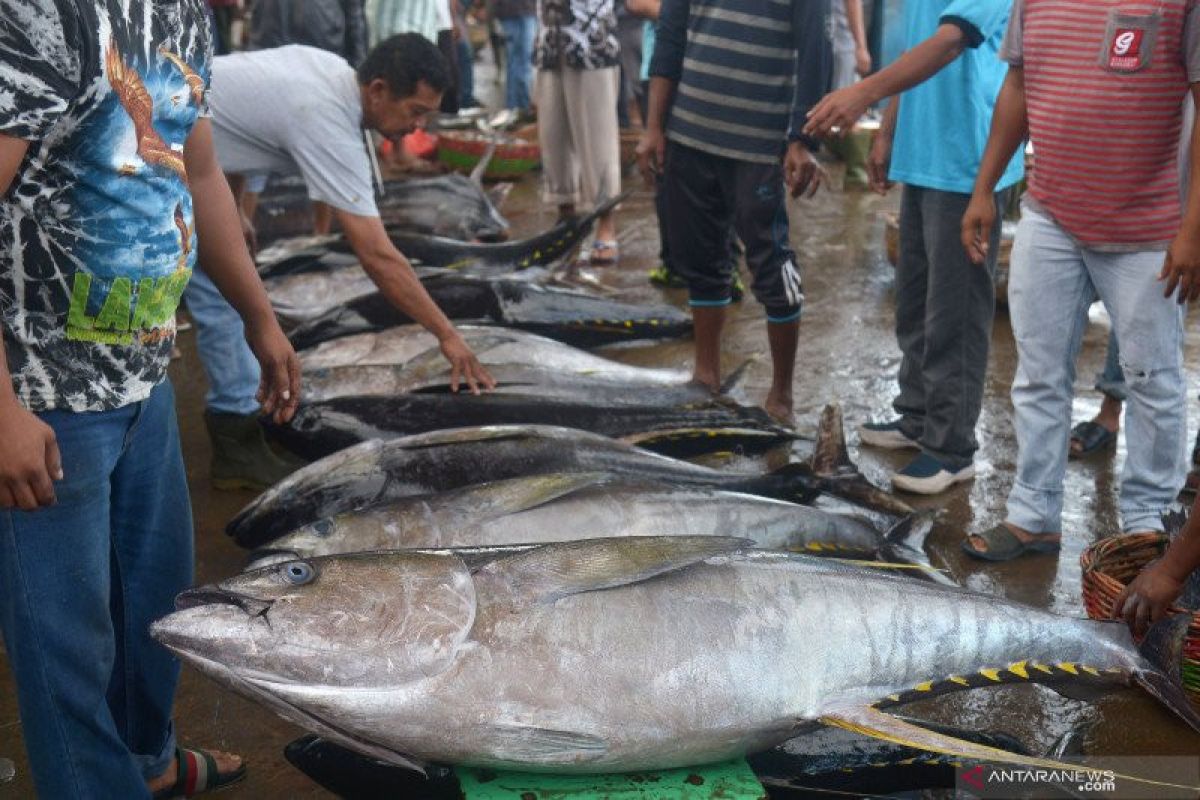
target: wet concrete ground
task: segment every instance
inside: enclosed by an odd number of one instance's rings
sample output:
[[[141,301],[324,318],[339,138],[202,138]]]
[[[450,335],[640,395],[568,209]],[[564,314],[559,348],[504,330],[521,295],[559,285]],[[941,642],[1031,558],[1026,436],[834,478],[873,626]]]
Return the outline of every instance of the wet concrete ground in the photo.
[[[792,239],[803,269],[806,301],[795,389],[799,424],[812,426],[825,402],[841,402],[850,429],[860,421],[888,416],[899,356],[891,330],[893,316],[892,269],[884,258],[882,213],[896,208],[898,192],[887,198],[833,191],[792,206]],[[1067,480],[1063,552],[994,567],[970,561],[957,549],[964,530],[990,526],[1001,518],[1016,454],[1008,392],[1016,361],[1007,316],[997,315],[984,407],[978,430],[981,446],[976,480],[937,499],[914,501],[915,505],[944,508],[946,513],[928,544],[935,560],[968,587],[1082,617],[1079,554],[1092,541],[1118,532],[1116,497],[1124,451],[1069,465]],[[1084,705],[1035,686],[1024,686],[966,693],[909,707],[912,714],[982,729],[1007,731],[1041,751],[1067,732],[1080,730],[1085,753],[1112,755],[1200,754],[1200,738],[1142,693],[1130,689]],[[178,701],[177,724],[183,744],[222,748],[245,754],[252,768],[247,781],[219,796],[262,799],[328,797],[283,760],[282,748],[302,731],[186,669]],[[198,581],[217,580],[240,569],[245,555],[222,533],[225,522],[253,496],[249,493],[214,491],[207,481],[208,445],[202,418],[205,380],[194,350],[194,331],[180,335],[183,358],[172,365],[196,527]],[[648,285],[645,272],[657,262],[657,231],[649,194],[632,173],[626,181],[640,190],[619,212],[622,259],[620,267],[583,270],[629,300],[685,302],[682,291],[664,292]],[[761,402],[770,380],[762,309],[749,299],[733,309],[727,333],[726,366],[754,357],[744,389],[746,400]],[[17,778],[0,788],[0,798],[32,797],[11,679],[6,666],[0,669],[0,755],[17,761]],[[1101,368],[1108,329],[1099,317],[1088,330],[1079,364],[1075,417],[1082,420],[1097,411],[1100,397],[1090,390],[1094,374]],[[537,204],[535,176],[514,189],[504,209],[519,236],[552,225],[554,212]],[[611,356],[634,363],[681,367],[690,365],[691,342],[609,350]],[[902,466],[905,456],[859,448],[851,433],[852,453],[867,476],[886,486],[888,470]],[[1200,390],[1198,338],[1193,328],[1187,342],[1191,398]]]

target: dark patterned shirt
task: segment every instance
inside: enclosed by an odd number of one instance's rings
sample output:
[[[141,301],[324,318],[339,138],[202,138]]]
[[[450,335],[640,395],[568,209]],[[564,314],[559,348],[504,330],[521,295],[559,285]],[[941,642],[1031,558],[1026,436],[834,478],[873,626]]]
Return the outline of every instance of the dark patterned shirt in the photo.
[[[542,69],[555,69],[566,67],[577,69],[596,69],[616,66],[619,62],[619,48],[613,0],[538,0],[539,31],[534,58],[536,66]]]
[[[30,141],[29,151],[0,206],[0,321],[8,365],[19,400],[30,410],[105,411],[144,399],[164,377],[175,335],[175,311],[196,259],[193,211],[183,157],[184,144],[198,116],[205,115],[212,47],[204,0],[0,0],[0,133]]]

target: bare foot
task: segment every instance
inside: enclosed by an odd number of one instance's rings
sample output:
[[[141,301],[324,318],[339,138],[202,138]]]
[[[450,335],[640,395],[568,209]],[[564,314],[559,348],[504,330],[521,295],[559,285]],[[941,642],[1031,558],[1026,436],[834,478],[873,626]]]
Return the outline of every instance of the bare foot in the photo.
[[[714,393],[719,393],[721,384],[720,376],[708,374],[697,371],[692,374],[691,384],[703,387]]]
[[[793,400],[790,394],[785,396],[772,390],[768,395],[764,403],[764,409],[774,420],[785,427],[794,428],[795,424],[793,405]]]
[[[243,762],[240,756],[221,751],[205,749],[205,752],[212,756],[217,766],[218,772],[222,774],[233,772],[239,769]],[[178,776],[178,759],[172,759],[166,772],[156,778],[147,781],[147,787],[151,794],[168,788],[174,785]]]
[[[1061,534],[1034,534],[1005,521],[1003,525],[1020,541],[1027,544],[1033,541],[1056,541],[1061,540]],[[969,534],[968,538],[972,548],[981,553],[987,552],[988,546],[985,540],[976,534]]]

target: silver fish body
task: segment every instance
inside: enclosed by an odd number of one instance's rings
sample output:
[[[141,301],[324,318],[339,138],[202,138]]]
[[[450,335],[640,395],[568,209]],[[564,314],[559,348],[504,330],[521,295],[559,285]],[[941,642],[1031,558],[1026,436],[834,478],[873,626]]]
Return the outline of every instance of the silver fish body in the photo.
[[[497,481],[442,493],[400,499],[387,505],[319,520],[267,544],[262,555],[274,559],[305,558],[363,551],[415,548],[455,548],[554,542],[588,538],[702,535],[745,537],[761,548],[802,551],[868,559],[880,553],[886,538],[868,523],[853,516],[825,512],[807,506],[737,492],[637,483],[603,474],[561,473]]]
[[[156,639],[209,676],[269,706],[289,720],[366,754],[399,764],[422,761],[565,773],[658,769],[718,761],[774,747],[815,721],[838,722],[876,732],[917,730],[913,742],[947,744],[942,735],[903,723],[872,705],[933,679],[995,673],[1035,674],[1058,663],[1063,678],[1125,680],[1162,675],[1137,653],[1124,626],[1067,618],[993,597],[896,577],[821,559],[746,551],[742,543],[709,536],[664,539],[612,539],[546,545],[470,568],[454,553],[363,553],[284,563],[182,595],[178,611],[153,625]]]

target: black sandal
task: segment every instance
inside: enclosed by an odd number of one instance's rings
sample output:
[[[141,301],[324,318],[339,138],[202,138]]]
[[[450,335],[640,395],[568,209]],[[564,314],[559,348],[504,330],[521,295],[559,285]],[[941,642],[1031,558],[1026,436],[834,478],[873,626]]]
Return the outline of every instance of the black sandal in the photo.
[[[1093,420],[1089,420],[1078,424],[1072,428],[1070,442],[1079,442],[1079,449],[1069,448],[1069,458],[1078,458],[1083,457],[1115,445],[1117,438],[1117,432],[1109,430]]]
[[[981,560],[996,562],[1008,561],[1026,554],[1050,554],[1059,552],[1061,545],[1061,536],[1057,534],[1037,534],[1029,541],[1020,540],[1005,524],[997,524],[991,528],[977,533],[968,534],[961,542],[962,550],[968,555]],[[987,545],[987,550],[979,550],[971,540],[974,536]]]
[[[176,781],[172,786],[155,792],[153,796],[153,800],[174,800],[178,798],[190,798],[200,794],[229,786],[244,779],[246,775],[246,765],[244,761],[235,771],[221,773],[213,756],[207,751],[177,747],[175,753],[178,768]]]

